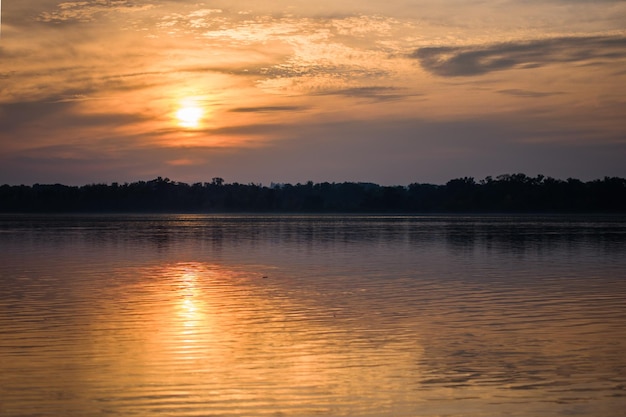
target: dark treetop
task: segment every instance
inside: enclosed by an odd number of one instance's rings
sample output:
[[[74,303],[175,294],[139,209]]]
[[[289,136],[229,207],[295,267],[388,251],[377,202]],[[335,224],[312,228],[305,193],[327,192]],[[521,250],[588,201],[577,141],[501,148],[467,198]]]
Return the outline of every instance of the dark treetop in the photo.
[[[626,213],[626,179],[614,177],[585,182],[575,179],[560,180],[542,176],[532,177],[521,174],[508,174],[477,181],[469,177],[450,180],[444,185],[413,183],[407,186],[381,186],[376,184],[347,182],[337,183],[273,184],[269,187],[258,184],[225,183],[222,178],[215,178],[210,182],[188,184],[161,178],[130,183],[95,184],[76,186],[35,184],[31,186],[0,186],[0,212],[273,212],[309,212],[399,213],[540,212],[619,212]]]

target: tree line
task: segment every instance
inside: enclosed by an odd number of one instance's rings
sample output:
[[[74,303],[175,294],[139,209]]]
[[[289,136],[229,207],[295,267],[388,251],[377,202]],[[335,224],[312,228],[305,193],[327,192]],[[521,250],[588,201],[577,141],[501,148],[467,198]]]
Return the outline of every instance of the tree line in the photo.
[[[0,212],[191,212],[195,213],[252,212],[313,213],[324,212],[379,213],[443,213],[496,212],[500,213],[565,212],[595,212],[626,213],[626,178],[611,177],[585,182],[575,179],[560,180],[540,175],[533,177],[521,173],[500,175],[477,181],[471,177],[452,179],[444,185],[413,183],[407,186],[388,186],[359,182],[279,184],[272,185],[229,183],[218,177],[209,182],[189,184],[160,177],[152,180],[128,183],[92,184],[81,186],[69,186],[60,184],[0,185]]]

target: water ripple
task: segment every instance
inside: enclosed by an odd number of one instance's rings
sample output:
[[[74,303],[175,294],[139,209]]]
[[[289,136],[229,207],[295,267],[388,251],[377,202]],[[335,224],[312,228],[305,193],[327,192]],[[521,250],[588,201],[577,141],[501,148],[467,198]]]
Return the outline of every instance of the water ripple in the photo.
[[[0,415],[14,417],[39,416],[316,416],[555,416],[560,415],[621,416],[626,403],[626,298],[625,223],[617,220],[499,218],[319,217],[155,216],[128,218],[91,217],[81,218],[0,218],[0,379]]]

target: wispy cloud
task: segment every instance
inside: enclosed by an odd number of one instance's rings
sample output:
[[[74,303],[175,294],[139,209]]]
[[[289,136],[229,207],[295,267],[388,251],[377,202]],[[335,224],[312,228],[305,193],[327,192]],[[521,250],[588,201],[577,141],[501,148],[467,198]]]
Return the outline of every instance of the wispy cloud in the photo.
[[[111,1],[103,0],[96,0],[94,1],[83,1],[63,2],[58,4],[56,9],[52,11],[46,11],[39,14],[37,20],[48,23],[77,22],[91,22],[100,14],[112,12],[125,13],[146,10],[153,7],[151,4],[139,5],[133,2],[125,0],[115,0]]]
[[[534,91],[519,89],[506,89],[502,90],[499,90],[498,93],[511,96],[530,98],[539,98],[552,96],[564,94],[563,92],[544,92]]]
[[[287,112],[302,111],[306,109],[305,107],[297,106],[260,106],[256,107],[240,107],[231,109],[230,112],[245,113],[257,113],[280,112]]]
[[[511,42],[485,45],[450,47],[425,47],[417,49],[411,54],[411,58],[417,58],[424,69],[434,74],[445,77],[472,76],[483,75],[492,72],[513,69],[524,69],[535,68],[557,63],[583,63],[587,64],[618,60],[626,58],[626,37],[610,36],[593,36],[591,37],[566,37],[519,42]]]
[[[417,94],[411,92],[406,89],[396,87],[376,86],[366,86],[362,87],[355,87],[323,91],[324,92],[319,92],[315,95],[337,95],[354,98],[361,98],[374,101],[382,101],[397,100],[405,98],[409,96],[414,96]]]

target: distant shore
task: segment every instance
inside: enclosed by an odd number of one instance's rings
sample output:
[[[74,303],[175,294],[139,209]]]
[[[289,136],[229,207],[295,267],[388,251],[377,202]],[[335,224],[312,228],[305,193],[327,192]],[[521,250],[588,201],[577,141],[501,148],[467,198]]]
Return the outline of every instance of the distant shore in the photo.
[[[123,213],[389,213],[626,213],[626,178],[611,177],[585,182],[575,179],[561,180],[543,176],[531,177],[521,174],[507,174],[476,181],[471,177],[452,179],[444,185],[413,183],[406,186],[383,186],[372,183],[359,182],[278,184],[271,185],[228,183],[217,177],[208,182],[189,184],[159,177],[153,180],[128,183],[92,184],[81,186],[69,186],[60,184],[0,185],[0,213],[93,213],[98,212]]]

